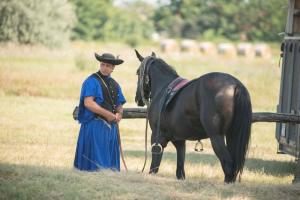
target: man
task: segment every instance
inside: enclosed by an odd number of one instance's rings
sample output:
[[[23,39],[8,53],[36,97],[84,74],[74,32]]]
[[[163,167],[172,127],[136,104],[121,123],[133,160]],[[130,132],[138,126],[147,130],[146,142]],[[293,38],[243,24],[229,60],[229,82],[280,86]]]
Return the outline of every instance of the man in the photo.
[[[123,105],[126,101],[122,93],[120,85],[111,77],[111,73],[114,71],[115,65],[119,65],[123,63],[123,61],[109,53],[104,53],[101,55],[95,53],[95,57],[100,63],[100,68],[98,72],[91,75],[84,81],[81,90],[79,107],[78,120],[81,125],[77,145],[74,163],[75,167],[80,170],[91,171],[96,171],[102,169],[110,169],[120,171],[120,154],[117,123],[121,122],[123,111]]]

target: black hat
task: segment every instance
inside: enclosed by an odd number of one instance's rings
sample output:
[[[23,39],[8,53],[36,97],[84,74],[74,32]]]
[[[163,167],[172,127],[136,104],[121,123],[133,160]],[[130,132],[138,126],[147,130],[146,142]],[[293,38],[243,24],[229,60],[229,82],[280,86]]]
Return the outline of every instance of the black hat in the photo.
[[[116,57],[113,55],[109,53],[104,53],[101,55],[100,55],[96,53],[95,52],[95,56],[98,61],[111,64],[114,65],[118,65],[123,63],[124,62],[123,60],[118,58],[118,56]]]

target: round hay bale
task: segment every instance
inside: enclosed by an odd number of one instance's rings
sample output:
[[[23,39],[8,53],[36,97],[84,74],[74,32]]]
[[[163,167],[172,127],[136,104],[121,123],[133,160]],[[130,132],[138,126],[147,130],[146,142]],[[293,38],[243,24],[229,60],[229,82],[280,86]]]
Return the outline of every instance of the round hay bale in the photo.
[[[180,46],[180,50],[183,52],[197,53],[198,52],[198,48],[197,44],[195,40],[187,39],[185,39],[181,41]]]
[[[255,54],[254,51],[253,45],[249,43],[239,43],[237,46],[237,55],[239,56],[250,57],[254,57]]]
[[[230,43],[220,43],[218,46],[218,54],[226,56],[235,56],[236,54],[236,50],[235,45],[234,45]]]
[[[199,43],[199,49],[202,54],[207,55],[211,55],[216,53],[216,47],[214,43],[210,42],[203,42]]]
[[[266,58],[270,58],[272,56],[270,47],[266,44],[264,43],[260,43],[262,44],[256,44],[255,47],[255,56],[257,57]]]
[[[169,53],[178,52],[179,48],[177,41],[173,39],[164,39],[166,40],[162,40],[160,44],[161,48],[161,51],[165,53]]]

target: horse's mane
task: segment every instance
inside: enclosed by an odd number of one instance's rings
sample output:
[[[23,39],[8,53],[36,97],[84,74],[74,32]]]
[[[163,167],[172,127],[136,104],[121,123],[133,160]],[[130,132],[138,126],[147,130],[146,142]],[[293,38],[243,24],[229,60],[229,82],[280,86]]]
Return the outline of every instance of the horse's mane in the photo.
[[[178,76],[177,72],[176,71],[173,67],[169,65],[163,60],[159,58],[157,58],[156,60],[155,58],[156,65],[165,70],[169,72],[174,75]]]

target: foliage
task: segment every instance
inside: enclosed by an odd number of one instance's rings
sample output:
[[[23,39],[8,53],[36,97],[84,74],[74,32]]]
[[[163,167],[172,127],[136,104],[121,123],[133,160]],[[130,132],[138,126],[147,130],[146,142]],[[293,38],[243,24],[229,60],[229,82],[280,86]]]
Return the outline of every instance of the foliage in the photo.
[[[26,44],[43,44],[49,46],[56,46],[68,41],[70,37],[75,40],[79,40],[92,41],[96,40],[105,41],[122,41],[134,47],[143,41],[150,39],[153,33],[157,32],[166,37],[202,39],[216,40],[225,38],[231,40],[249,40],[254,41],[258,40],[273,41],[279,41],[278,33],[283,32],[286,18],[286,1],[276,0],[263,1],[259,0],[216,0],[212,1],[202,0],[181,0],[159,1],[157,5],[137,0],[125,1],[103,0],[53,0],[49,1],[27,0],[20,1],[16,0],[2,0],[0,3],[0,41],[4,42],[11,41]]]
[[[2,0],[0,3],[0,41],[4,42],[11,41],[26,44],[35,44],[37,43],[52,46],[60,45],[69,39],[71,29],[74,22],[75,18],[71,4],[66,0],[38,1],[40,0]]]
[[[95,0],[71,0],[71,2],[75,6],[75,10],[77,17],[78,20],[74,28],[73,39],[93,40],[99,38],[103,37],[103,31],[101,30],[104,24],[107,22],[110,9],[111,9],[111,5],[112,1],[110,0],[97,1]]]
[[[88,70],[92,68],[93,66],[93,65],[90,59],[87,58],[84,54],[80,53],[78,53],[75,57],[74,59],[75,65],[76,68],[81,71]]]
[[[74,39],[93,40],[115,40],[124,41],[131,45],[131,46],[135,46],[140,40],[146,39],[150,37],[153,30],[152,23],[148,21],[143,8],[147,8],[147,4],[142,2],[134,2],[122,5],[123,6],[114,6],[111,0],[102,1],[94,0],[70,0],[76,7],[76,13],[78,18],[78,22],[74,29]]]
[[[155,28],[161,33],[163,33],[171,37],[177,37],[200,38],[204,36],[211,36],[212,32],[215,37],[224,37],[233,40],[245,39],[254,40],[279,41],[278,33],[283,31],[286,17],[286,13],[283,7],[287,2],[279,0],[270,0],[266,1],[256,0],[217,0],[213,1],[201,0],[188,0],[184,1],[180,0],[171,0],[169,4],[159,7],[156,11],[153,17]]]

